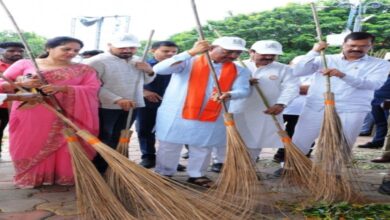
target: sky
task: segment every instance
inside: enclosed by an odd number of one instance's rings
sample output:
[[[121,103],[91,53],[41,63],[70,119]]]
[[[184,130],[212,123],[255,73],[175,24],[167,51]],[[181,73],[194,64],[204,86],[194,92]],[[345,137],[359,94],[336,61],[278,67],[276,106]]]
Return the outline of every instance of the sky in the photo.
[[[190,30],[196,26],[191,4],[191,0],[73,0],[3,0],[19,26],[24,31],[28,31],[36,33],[47,38],[51,38],[57,36],[71,35],[71,24],[72,18],[78,18],[86,16],[95,17],[107,16],[102,25],[102,28],[100,49],[104,49],[105,41],[112,37],[115,33],[122,32],[126,29],[125,18],[129,16],[130,18],[129,32],[135,35],[141,40],[147,40],[151,30],[155,29],[154,40],[163,40],[176,33],[184,31]],[[196,3],[201,23],[205,24],[207,20],[222,20],[229,16],[229,10],[235,15],[268,10],[285,5],[289,2],[307,3],[314,0],[276,0],[272,1],[264,0],[196,0]],[[96,25],[89,27],[85,27],[77,20],[75,27],[75,37],[79,38],[84,41],[85,45],[84,49],[93,49],[94,45],[96,30]],[[15,30],[4,10],[0,9],[0,31],[9,30]],[[123,17],[113,18],[117,15]]]

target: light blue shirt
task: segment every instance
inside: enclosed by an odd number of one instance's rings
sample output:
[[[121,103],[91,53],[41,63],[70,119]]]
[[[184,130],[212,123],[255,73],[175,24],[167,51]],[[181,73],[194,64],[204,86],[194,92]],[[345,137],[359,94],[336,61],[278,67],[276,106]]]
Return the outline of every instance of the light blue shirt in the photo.
[[[357,60],[351,61],[346,60],[343,54],[336,54],[332,55],[327,55],[326,57],[328,68],[334,68],[346,74],[343,78],[331,77],[331,92],[333,92],[335,96],[336,110],[339,112],[367,112],[371,111],[371,107],[370,103],[373,98],[374,91],[380,88],[385,82],[390,71],[390,63],[384,60],[373,57],[367,55]],[[306,107],[310,108],[316,111],[321,111],[324,107],[324,94],[326,91],[326,77],[319,71],[323,68],[319,52],[311,51],[310,50],[294,68],[294,76],[301,76],[314,74],[314,77],[309,89],[306,99]]]
[[[156,122],[156,135],[159,140],[173,143],[186,144],[199,147],[208,146],[225,145],[226,139],[226,129],[223,122],[222,111],[218,119],[213,122],[207,122],[195,120],[182,119],[182,110],[187,93],[189,77],[190,75],[194,58],[186,52],[183,52],[157,64],[153,68],[155,73],[163,75],[172,74],[172,77],[164,95],[162,103],[158,110]],[[232,99],[236,99],[245,97],[249,95],[250,87],[249,83],[250,71],[236,65],[237,69],[237,77],[234,82],[230,92]],[[210,97],[214,86],[214,81],[210,74],[206,91],[206,96],[203,103],[203,108]],[[219,78],[222,64],[213,64]]]

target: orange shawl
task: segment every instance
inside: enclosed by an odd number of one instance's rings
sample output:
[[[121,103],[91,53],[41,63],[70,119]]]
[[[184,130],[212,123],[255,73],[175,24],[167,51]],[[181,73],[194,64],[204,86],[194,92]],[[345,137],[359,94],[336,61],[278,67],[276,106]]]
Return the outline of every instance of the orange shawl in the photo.
[[[200,57],[196,58],[192,65],[186,99],[183,107],[182,116],[184,119],[204,121],[216,121],[220,113],[222,106],[220,102],[214,101],[210,98],[206,104],[202,112],[201,111],[208,83],[210,73],[210,69],[205,55],[201,55]],[[235,64],[231,62],[227,62],[223,64],[220,76],[218,82],[221,88],[222,92],[226,92],[230,90],[237,75],[237,70]],[[213,93],[217,90],[214,88]]]

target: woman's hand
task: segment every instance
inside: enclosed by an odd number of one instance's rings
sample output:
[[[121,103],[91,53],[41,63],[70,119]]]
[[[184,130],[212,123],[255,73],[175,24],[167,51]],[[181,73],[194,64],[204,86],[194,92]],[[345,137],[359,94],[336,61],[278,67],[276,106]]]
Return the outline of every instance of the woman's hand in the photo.
[[[68,91],[68,87],[66,86],[58,85],[46,84],[48,85],[41,86],[40,89],[44,94],[51,95],[55,94],[59,92],[66,93]]]
[[[43,84],[39,78],[35,75],[27,75],[17,79],[17,85],[21,86],[22,87],[30,89],[33,88],[38,88],[42,86]]]

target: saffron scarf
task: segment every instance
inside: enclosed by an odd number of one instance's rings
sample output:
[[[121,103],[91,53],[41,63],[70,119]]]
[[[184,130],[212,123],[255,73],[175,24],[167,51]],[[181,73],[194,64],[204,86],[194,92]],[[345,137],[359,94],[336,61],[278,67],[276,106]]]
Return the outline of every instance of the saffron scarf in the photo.
[[[206,90],[208,83],[210,73],[210,69],[205,55],[202,55],[195,59],[193,63],[189,81],[186,99],[183,107],[182,116],[184,119],[204,121],[208,121],[211,122],[216,121],[221,112],[222,106],[220,102],[212,100],[210,96],[202,112],[202,107],[205,96]],[[237,75],[237,70],[235,64],[232,62],[226,62],[222,64],[222,68],[220,76],[218,82],[221,88],[221,92],[226,92],[230,90]],[[213,92],[214,93],[218,90],[214,87]]]

